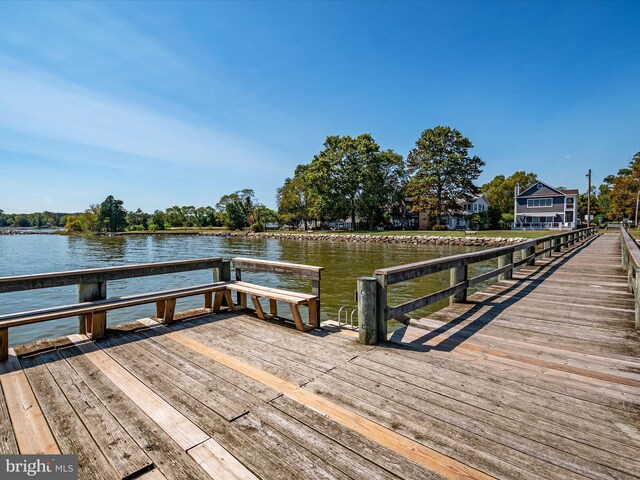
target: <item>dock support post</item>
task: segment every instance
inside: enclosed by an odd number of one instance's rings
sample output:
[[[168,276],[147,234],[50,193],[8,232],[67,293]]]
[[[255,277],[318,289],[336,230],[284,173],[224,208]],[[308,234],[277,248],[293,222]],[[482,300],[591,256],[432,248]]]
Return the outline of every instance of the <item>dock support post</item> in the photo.
[[[551,243],[553,248],[552,249],[553,252],[560,252],[561,250],[560,246],[561,239],[555,238],[553,238]]]
[[[463,266],[450,269],[450,286],[452,287],[464,281],[468,281],[468,269],[467,264]],[[463,303],[467,301],[467,289],[464,290],[450,297],[450,305],[456,303]]]
[[[550,251],[551,246],[551,242],[550,240],[544,242],[543,247],[546,250],[543,256],[544,258],[548,258],[551,257],[551,249]]]
[[[498,257],[498,268],[502,268],[508,265],[513,263],[513,252],[508,253],[508,254]],[[513,268],[506,272],[498,275],[498,279],[499,281],[512,279],[513,272]]]
[[[387,292],[386,275],[376,275],[376,311],[377,341],[379,342],[383,342],[387,340]]]
[[[246,307],[247,305],[246,296],[247,295],[240,292],[236,292],[236,304],[241,306],[242,307]],[[241,269],[239,268],[235,268],[235,281],[239,281],[238,282],[242,280],[242,276]]]
[[[107,282],[84,283],[78,284],[78,303],[88,302],[98,300],[106,299],[107,295]],[[79,325],[79,332],[82,334],[87,334],[87,329],[85,323],[86,315],[78,315]],[[106,311],[105,313],[104,320],[106,324]]]
[[[321,282],[320,277],[317,279],[312,279],[312,294],[317,296],[318,298],[316,302],[316,316],[318,324],[318,329],[321,322],[321,313],[320,308],[321,310],[320,295],[321,292],[320,283]],[[320,275],[320,272],[317,273]]]
[[[376,344],[378,340],[377,323],[377,287],[378,283],[376,277],[359,277],[357,281],[358,305],[359,337],[359,342],[368,345],[372,345]]]

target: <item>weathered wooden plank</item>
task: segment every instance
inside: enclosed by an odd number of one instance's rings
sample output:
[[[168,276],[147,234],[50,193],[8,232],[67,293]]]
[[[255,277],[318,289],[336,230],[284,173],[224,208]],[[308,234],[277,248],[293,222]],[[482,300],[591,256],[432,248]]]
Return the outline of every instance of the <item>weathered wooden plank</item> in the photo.
[[[78,465],[80,477],[88,479],[112,479],[121,478],[109,463],[74,410],[46,367],[42,355],[21,359],[27,376],[49,425],[60,447],[61,453],[78,455]]]
[[[403,315],[437,302],[464,291],[468,288],[468,282],[464,281],[448,288],[396,306],[387,308],[387,319],[389,320],[397,318]]]
[[[0,383],[6,399],[7,408],[19,450],[21,454],[60,454],[58,446],[24,372],[14,351],[10,348],[8,361],[0,364]]]
[[[324,267],[297,264],[285,262],[271,261],[240,257],[232,258],[233,265],[236,269],[274,273],[279,273],[298,278],[306,278],[319,280]]]
[[[182,448],[141,409],[98,369],[96,365],[92,362],[75,347],[71,346],[59,351],[87,386],[91,389],[113,416],[153,461],[157,469],[168,479],[175,480],[192,479],[196,480],[206,478],[206,474]]]
[[[73,335],[69,337],[80,350],[99,368],[101,372],[115,384],[135,403],[142,409],[185,450],[206,441],[209,437],[188,419],[140,381],[106,353],[84,337],[79,335]]]
[[[15,435],[7,407],[5,395],[0,388],[0,455],[18,454],[19,450]],[[12,396],[16,392],[9,391]]]
[[[96,396],[58,352],[52,352],[41,355],[41,359],[62,391],[70,405],[86,427],[104,456],[121,478],[132,476],[146,470],[154,464],[144,451],[133,440],[130,436],[111,414]]]
[[[235,458],[215,441],[210,439],[190,449],[188,453],[203,469],[211,478],[218,480],[257,480],[257,477]]]

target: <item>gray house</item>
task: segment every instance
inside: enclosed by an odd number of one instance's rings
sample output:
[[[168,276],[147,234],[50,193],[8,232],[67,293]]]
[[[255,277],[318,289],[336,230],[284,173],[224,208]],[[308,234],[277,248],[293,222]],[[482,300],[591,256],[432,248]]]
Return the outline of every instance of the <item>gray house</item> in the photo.
[[[514,207],[514,229],[576,229],[578,220],[576,211],[579,193],[577,189],[567,190],[556,189],[542,182],[538,182],[522,191],[518,185],[515,190]]]

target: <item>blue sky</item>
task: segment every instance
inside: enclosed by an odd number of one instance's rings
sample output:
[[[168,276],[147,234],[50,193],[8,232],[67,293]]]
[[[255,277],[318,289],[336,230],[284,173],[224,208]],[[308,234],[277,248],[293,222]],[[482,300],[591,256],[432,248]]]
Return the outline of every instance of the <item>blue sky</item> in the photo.
[[[213,205],[225,193],[252,187],[262,202],[275,207],[275,190],[299,163],[308,163],[328,135],[370,132],[381,146],[406,155],[422,130],[438,125],[454,126],[474,142],[473,151],[488,163],[479,182],[520,169],[537,172],[547,183],[586,190],[586,169],[593,168],[595,182],[625,166],[640,146],[640,2],[350,2],[126,3],[0,2],[0,208],[6,212],[79,211],[111,194],[125,201],[125,208],[150,211],[174,205]]]

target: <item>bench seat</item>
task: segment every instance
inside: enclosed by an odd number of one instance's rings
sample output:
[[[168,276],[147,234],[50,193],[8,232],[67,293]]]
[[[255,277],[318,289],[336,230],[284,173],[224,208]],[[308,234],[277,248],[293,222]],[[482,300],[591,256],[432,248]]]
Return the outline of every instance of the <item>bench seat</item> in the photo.
[[[259,301],[260,298],[265,298],[270,300],[270,317],[277,317],[277,301],[288,303],[297,329],[303,331],[318,328],[319,326],[317,311],[318,296],[316,295],[294,292],[286,290],[271,288],[240,281],[235,281],[228,284],[226,289],[238,292],[240,295],[239,303],[246,308],[247,304],[247,295],[250,296],[256,312],[259,318],[265,320],[267,317]],[[302,320],[299,309],[300,305],[307,305],[309,312],[309,325],[305,325]]]

